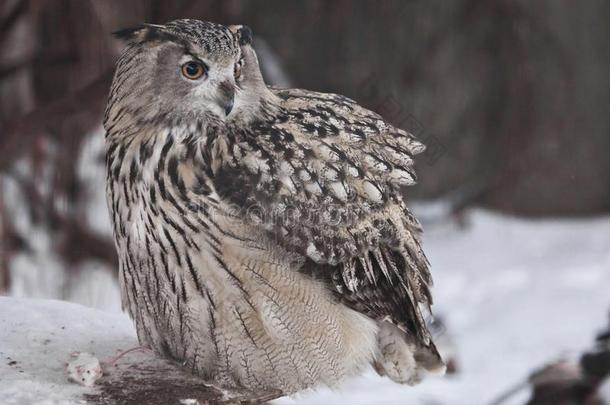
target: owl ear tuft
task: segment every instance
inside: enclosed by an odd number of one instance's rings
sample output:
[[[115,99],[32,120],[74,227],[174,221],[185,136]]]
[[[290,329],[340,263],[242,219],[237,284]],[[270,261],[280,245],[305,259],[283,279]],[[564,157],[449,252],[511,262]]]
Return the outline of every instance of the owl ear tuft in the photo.
[[[240,45],[252,44],[253,38],[253,33],[252,31],[248,26],[242,25],[239,31],[240,36],[240,40],[239,41]]]
[[[240,46],[252,44],[253,38],[253,32],[248,26],[244,25],[233,25],[228,28],[238,37],[239,44]]]
[[[163,30],[165,27],[161,25],[149,24],[140,24],[133,27],[120,30],[113,32],[112,35],[117,38],[129,42],[142,42],[154,40],[165,39],[168,34]]]
[[[139,32],[146,28],[145,27],[145,26],[140,24],[136,26],[119,30],[112,32],[112,34],[115,38],[127,41],[131,40],[136,36],[137,36]]]

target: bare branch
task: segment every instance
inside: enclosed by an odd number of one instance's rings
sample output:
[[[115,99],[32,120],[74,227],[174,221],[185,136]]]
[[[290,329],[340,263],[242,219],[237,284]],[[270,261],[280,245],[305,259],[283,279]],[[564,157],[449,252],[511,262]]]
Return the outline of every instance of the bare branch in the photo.
[[[41,107],[9,123],[0,132],[0,172],[7,171],[24,150],[37,135],[46,134],[60,133],[59,129],[67,118],[75,115],[86,114],[92,124],[99,123],[102,115],[105,99],[112,77],[112,71],[109,70],[91,83],[80,90]]]
[[[6,35],[11,29],[19,19],[27,10],[29,6],[29,0],[22,0],[17,2],[2,21],[0,21],[0,38],[6,38]]]

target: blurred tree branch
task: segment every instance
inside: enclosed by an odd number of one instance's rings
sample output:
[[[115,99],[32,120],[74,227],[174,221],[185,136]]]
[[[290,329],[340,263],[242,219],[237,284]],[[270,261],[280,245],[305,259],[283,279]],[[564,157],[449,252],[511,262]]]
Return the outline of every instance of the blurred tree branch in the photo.
[[[6,38],[7,38],[7,34],[14,26],[22,15],[23,15],[28,11],[29,5],[29,0],[20,0],[15,3],[13,7],[9,9],[6,16],[0,22],[0,40]]]
[[[110,70],[80,90],[62,97],[6,124],[2,130],[3,135],[0,139],[0,172],[8,170],[15,161],[31,143],[34,138],[39,135],[62,136],[60,129],[67,117],[84,114],[89,118],[92,124],[99,123],[104,108],[105,98],[109,88],[112,77],[112,71]]]

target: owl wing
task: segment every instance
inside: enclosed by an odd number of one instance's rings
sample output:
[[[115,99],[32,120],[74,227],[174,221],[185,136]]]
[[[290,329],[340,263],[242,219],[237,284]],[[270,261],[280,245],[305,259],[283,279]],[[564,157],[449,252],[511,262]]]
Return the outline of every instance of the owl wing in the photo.
[[[421,227],[404,203],[399,187],[414,184],[413,156],[423,151],[425,147],[411,135],[388,124],[381,117],[343,96],[295,89],[274,91],[281,101],[279,110],[268,113],[268,117],[213,141],[216,157],[213,170],[215,186],[220,197],[240,207],[247,219],[261,226],[280,244],[290,251],[299,253],[306,257],[302,270],[326,282],[339,299],[347,305],[373,318],[390,320],[427,347],[432,344],[421,309],[428,309],[432,301],[429,290],[432,283],[426,258],[421,248]]]

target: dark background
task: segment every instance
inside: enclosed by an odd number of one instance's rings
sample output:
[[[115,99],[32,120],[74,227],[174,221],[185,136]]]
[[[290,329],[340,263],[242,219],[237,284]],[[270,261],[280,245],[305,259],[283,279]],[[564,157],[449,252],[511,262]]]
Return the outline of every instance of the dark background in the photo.
[[[163,23],[176,18],[196,18],[229,24],[247,24],[253,29],[260,57],[270,58],[266,71],[270,82],[344,94],[383,114],[388,120],[418,135],[430,148],[419,161],[420,185],[408,191],[413,198],[446,200],[454,213],[474,205],[521,216],[584,216],[610,211],[610,2],[598,0],[483,1],[471,0],[442,1],[286,1],[165,1],[5,0],[0,2],[0,269],[0,293],[9,287],[11,258],[19,252],[36,250],[27,232],[46,232],[51,242],[49,248],[69,269],[92,257],[115,267],[114,249],[109,235],[89,229],[85,220],[92,194],[103,194],[103,184],[90,185],[78,175],[77,165],[86,139],[99,128],[114,63],[122,45],[110,36],[112,31],[144,22]],[[15,207],[27,213],[28,228],[19,225]],[[92,156],[100,172],[103,168],[103,151]]]

